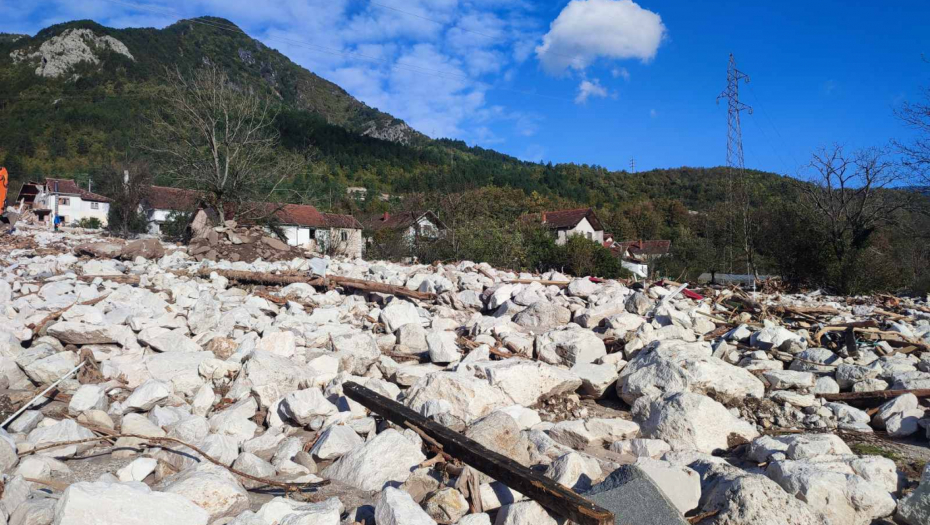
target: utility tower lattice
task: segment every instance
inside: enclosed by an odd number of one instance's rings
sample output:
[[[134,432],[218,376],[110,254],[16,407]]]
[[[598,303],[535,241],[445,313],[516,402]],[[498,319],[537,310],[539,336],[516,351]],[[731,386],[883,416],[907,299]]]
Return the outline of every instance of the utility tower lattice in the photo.
[[[742,140],[740,113],[745,110],[752,115],[752,107],[739,101],[739,87],[740,81],[750,82],[749,76],[740,71],[736,67],[735,57],[730,53],[727,74],[727,87],[717,98],[717,104],[722,99],[727,99],[728,115],[727,142],[727,185],[726,200],[728,210],[735,211],[734,202],[734,192],[738,193],[739,212],[742,216],[744,240],[747,257],[747,274],[751,273],[749,258],[749,201],[744,172],[745,167]],[[727,247],[726,262],[732,272],[733,259],[732,250],[735,221],[730,213],[727,228]]]

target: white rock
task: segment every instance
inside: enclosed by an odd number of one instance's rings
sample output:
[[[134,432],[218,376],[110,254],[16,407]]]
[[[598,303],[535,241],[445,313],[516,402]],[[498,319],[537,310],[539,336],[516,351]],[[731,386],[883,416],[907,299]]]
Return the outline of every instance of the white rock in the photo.
[[[321,473],[325,478],[338,480],[363,490],[375,491],[383,489],[386,484],[393,482],[400,484],[406,481],[414,467],[426,459],[418,446],[395,430],[387,429],[363,446],[347,453]]]
[[[598,291],[599,285],[586,278],[577,278],[572,280],[567,288],[568,294],[575,297],[587,298]]]
[[[157,466],[157,460],[143,457],[136,459],[129,464],[117,471],[117,477],[122,482],[137,481],[141,482],[150,474],[154,472]]]
[[[37,428],[28,434],[27,441],[36,448],[57,443],[86,439],[94,437],[93,432],[79,425],[73,420],[65,419],[51,425]],[[93,447],[94,443],[82,443],[61,446],[41,451],[37,454],[52,457],[69,457]]]
[[[403,300],[395,299],[381,311],[380,321],[385,324],[387,332],[392,333],[396,331],[400,326],[410,323],[420,323],[420,318],[416,308],[412,303]]]
[[[270,353],[276,355],[289,358],[294,356],[296,352],[296,338],[293,332],[289,331],[279,331],[265,334],[256,346],[256,350]]]
[[[699,474],[693,469],[683,466],[675,466],[668,462],[647,458],[638,458],[635,464],[656,483],[669,498],[679,511],[683,514],[697,507],[701,497],[701,484]]]
[[[839,469],[837,464],[822,465],[805,461],[784,460],[771,463],[765,473],[787,492],[794,495],[825,515],[831,523],[857,525],[869,525],[873,520],[891,515],[897,509],[894,499],[888,492],[886,487],[870,482],[855,474],[852,468]]]
[[[522,501],[502,506],[498,513],[495,525],[558,525],[559,522],[548,513],[544,508],[534,501]]]
[[[202,351],[201,347],[186,335],[185,330],[181,329],[169,330],[158,327],[151,327],[141,331],[138,336],[139,341],[157,351],[168,353],[192,353]]]
[[[634,439],[618,441],[611,444],[610,450],[615,452],[632,455],[638,457],[646,457],[657,458],[670,451],[670,447],[665,441],[654,439],[636,438]]]
[[[323,432],[310,451],[312,455],[322,460],[329,460],[338,458],[354,449],[362,446],[364,442],[359,436],[351,427],[340,425],[335,425],[330,427]]]
[[[65,491],[56,506],[54,525],[141,525],[160,524],[183,525],[207,525],[209,518],[208,513],[183,496],[152,491],[146,486],[140,483],[126,484],[118,484],[103,482],[80,482],[71,484]]]
[[[426,336],[426,340],[429,352],[430,362],[442,364],[455,362],[461,360],[461,354],[456,341],[457,337],[454,332],[442,331],[431,331]]]
[[[673,451],[695,450],[709,454],[716,450],[729,448],[731,436],[746,441],[754,439],[759,434],[752,425],[734,416],[721,404],[705,396],[683,392],[669,394],[653,399],[644,397],[637,401],[633,407],[633,415],[641,427],[641,435],[648,438],[661,439],[669,444]]]
[[[416,503],[408,493],[389,486],[382,491],[375,509],[375,518],[378,525],[436,525],[435,521]]]
[[[404,403],[412,409],[418,411],[428,400],[444,400],[450,403],[450,414],[468,423],[475,419],[485,416],[495,409],[513,404],[509,396],[499,389],[480,379],[453,372],[436,372],[428,374],[420,379],[406,392]]]
[[[490,384],[499,388],[518,404],[525,406],[533,405],[544,399],[561,394],[574,391],[582,385],[581,379],[574,373],[554,366],[539,362],[520,358],[512,358],[500,361],[484,361],[474,365],[480,376],[486,377]]]
[[[306,370],[296,365],[292,360],[266,352],[255,351],[244,365],[242,371],[252,385],[252,389],[257,396],[261,407],[266,408],[287,394],[296,390],[303,380],[309,376]]]
[[[49,384],[54,382],[69,372],[80,363],[77,356],[74,352],[67,351],[54,354],[39,360],[34,361],[23,369],[29,379],[38,384]]]
[[[238,516],[241,512],[249,509],[249,495],[234,475],[226,470],[211,464],[204,465],[183,471],[171,479],[164,489],[165,493],[176,494],[184,497],[209,513],[210,523],[222,518]]]
[[[90,410],[106,410],[107,406],[107,397],[104,389],[97,385],[85,384],[78,388],[72,396],[68,408],[69,414],[76,416],[83,412]]]
[[[201,293],[198,299],[188,315],[188,324],[193,334],[201,334],[213,330],[219,325],[221,320],[220,305],[215,300],[212,292],[206,291]]]
[[[581,393],[598,398],[602,397],[614,384],[619,376],[615,365],[606,364],[580,363],[575,365],[571,368],[571,372],[577,375],[582,381]]]
[[[604,476],[597,460],[593,459],[574,452],[570,452],[563,455],[549,465],[544,474],[554,481],[574,490],[579,493],[587,490]]]
[[[897,509],[897,517],[909,525],[924,525],[930,522],[930,465],[926,465],[923,470],[919,486],[907,496],[899,501]]]
[[[699,394],[710,393],[726,398],[763,397],[766,388],[761,381],[748,371],[711,356],[708,348],[700,344],[687,344],[664,342],[653,348],[640,351],[621,372],[617,384],[618,393],[628,404],[632,404],[642,396],[654,396],[669,392],[690,392]]]
[[[338,408],[328,400],[324,396],[319,388],[308,388],[310,389],[299,390],[288,394],[281,405],[281,409],[286,416],[302,426],[309,425],[313,419],[320,416],[324,417],[332,415],[338,412]]]
[[[593,332],[574,325],[570,325],[566,327],[550,331],[536,337],[534,344],[535,353],[538,359],[549,364],[561,364],[567,366],[572,366],[578,363],[592,363],[606,355],[606,348],[602,340]]]
[[[885,428],[886,422],[896,415],[904,413],[911,410],[917,409],[919,405],[917,397],[914,394],[908,393],[896,397],[882,404],[871,420],[872,425],[876,428],[881,429]]]
[[[761,375],[773,390],[813,388],[815,382],[815,375],[809,372],[802,372],[787,370],[766,370]]]
[[[144,383],[135,389],[131,395],[122,403],[124,413],[136,411],[145,412],[150,410],[156,405],[165,401],[172,392],[170,385],[164,382],[152,379]]]

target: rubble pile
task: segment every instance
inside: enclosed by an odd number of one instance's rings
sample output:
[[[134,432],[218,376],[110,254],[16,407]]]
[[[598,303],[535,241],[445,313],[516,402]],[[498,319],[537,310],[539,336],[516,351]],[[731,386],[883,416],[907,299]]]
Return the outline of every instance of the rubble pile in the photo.
[[[0,522],[14,524],[130,523],[192,525],[398,524],[545,525],[563,522],[532,500],[483,474],[474,476],[413,429],[394,426],[344,394],[343,384],[355,382],[595,500],[608,501],[612,491],[640,491],[666,498],[674,519],[697,516],[701,524],[868,524],[887,518],[911,525],[930,523],[930,466],[921,480],[909,479],[892,458],[856,453],[842,437],[847,433],[872,434],[927,446],[930,433],[922,392],[893,395],[873,409],[829,396],[930,388],[930,312],[925,301],[899,300],[895,305],[812,294],[746,297],[736,290],[708,291],[706,299],[673,284],[638,286],[548,273],[538,276],[497,270],[486,264],[408,265],[357,260],[328,260],[328,274],[392,285],[435,295],[428,301],[295,283],[272,290],[239,284],[219,274],[220,270],[296,275],[318,264],[228,224],[206,230],[186,250],[145,241],[105,248],[92,235],[58,234],[23,227],[5,243],[28,237],[38,246],[0,250],[0,387],[5,388],[4,418],[65,377],[0,431]],[[66,245],[70,252],[39,254],[48,245]],[[242,256],[242,245],[252,246],[257,259]]]
[[[195,234],[189,245],[189,253],[197,261],[209,260],[207,261],[254,262],[259,259],[266,261],[283,261],[308,255],[298,247],[291,246],[257,226],[249,228],[237,225],[236,221],[228,220],[219,226],[199,225],[196,218],[193,227]]]

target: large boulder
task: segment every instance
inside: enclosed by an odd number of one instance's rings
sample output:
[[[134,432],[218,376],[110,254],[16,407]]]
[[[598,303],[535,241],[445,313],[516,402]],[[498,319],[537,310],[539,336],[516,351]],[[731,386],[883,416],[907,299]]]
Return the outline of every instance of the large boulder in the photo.
[[[532,360],[517,358],[513,358],[500,361],[483,361],[472,365],[478,375],[487,379],[490,384],[498,388],[508,395],[515,402],[524,406],[531,406],[544,399],[561,394],[574,391],[582,385],[582,380],[574,373],[565,369]]]
[[[224,469],[209,463],[184,471],[170,479],[163,490],[167,493],[181,495],[209,513],[210,522],[227,517],[234,517],[249,508],[249,496],[236,477]]]
[[[209,513],[185,497],[179,495],[153,491],[141,483],[124,484],[103,482],[81,482],[72,484],[65,490],[56,506],[54,525],[145,525],[160,524],[183,525],[206,525],[209,520]]]
[[[404,403],[409,407],[418,411],[429,401],[441,400],[448,401],[450,414],[467,423],[486,415],[495,409],[514,404],[509,396],[500,389],[481,379],[453,372],[434,372],[426,375],[417,381],[405,394]]]
[[[695,467],[701,470],[704,483],[700,513],[717,513],[706,520],[711,525],[786,525],[831,525],[819,512],[801,500],[786,492],[776,483],[762,475],[751,474],[726,464],[709,466]]]
[[[388,333],[393,333],[402,325],[410,323],[419,323],[420,319],[416,307],[411,303],[407,301],[395,299],[381,311],[380,320],[385,326]]]
[[[766,475],[780,485],[787,493],[792,494],[823,514],[833,524],[868,525],[874,520],[888,516],[895,512],[896,504],[888,489],[896,490],[896,486],[889,486],[888,481],[876,476],[874,463],[879,460],[889,463],[886,467],[895,472],[894,462],[885,458],[875,458],[865,463],[858,461],[831,461],[829,457],[806,461],[785,460],[772,462],[766,470]],[[856,473],[857,467],[863,475]]]
[[[513,317],[513,322],[533,332],[540,332],[554,328],[568,323],[571,319],[571,311],[565,307],[546,300],[540,300],[533,303]]]
[[[298,389],[302,381],[310,375],[304,368],[296,365],[292,360],[267,352],[255,351],[244,365],[242,370],[244,375],[248,380],[262,407],[268,407],[283,396]]]
[[[633,417],[641,425],[641,436],[648,438],[661,439],[668,443],[673,451],[683,451],[694,450],[706,453],[711,453],[717,450],[725,450],[737,444],[750,441],[759,435],[754,426],[734,416],[721,404],[706,396],[685,392],[674,392],[656,398],[642,397],[633,406]]]
[[[534,344],[534,348],[537,359],[546,363],[562,365],[570,367],[578,363],[590,363],[606,356],[606,348],[602,340],[593,332],[575,325],[569,325],[565,327],[547,332],[536,337]]]
[[[746,397],[763,398],[765,391],[765,384],[746,369],[735,366],[710,355],[710,349],[701,344],[661,342],[654,347],[641,350],[623,369],[617,382],[618,394],[630,405],[643,396],[654,396],[669,392],[690,392],[700,394],[712,394],[718,399],[742,399]]]
[[[388,429],[378,435],[363,446],[355,449],[342,457],[322,472],[324,477],[346,483],[362,490],[375,491],[381,490],[390,484],[402,484],[410,475],[413,469],[426,459],[422,453],[419,445],[408,439],[396,430]]]
[[[924,467],[919,485],[914,491],[899,502],[897,510],[897,517],[909,525],[924,525],[930,522],[930,463]]]
[[[465,433],[465,436],[493,451],[503,455],[525,466],[530,465],[529,443],[522,433],[516,421],[509,415],[501,411],[495,411],[471,424]]]

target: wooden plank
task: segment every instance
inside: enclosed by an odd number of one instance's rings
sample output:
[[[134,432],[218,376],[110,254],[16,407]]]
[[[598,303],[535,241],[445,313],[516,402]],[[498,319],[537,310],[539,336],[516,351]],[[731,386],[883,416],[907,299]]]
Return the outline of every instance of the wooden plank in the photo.
[[[304,283],[317,287],[326,287],[330,285],[341,286],[350,289],[369,292],[383,293],[426,301],[435,299],[435,294],[408,289],[404,287],[371,281],[338,276],[328,276],[324,278],[312,278],[301,275],[281,275],[259,272],[238,271],[207,268],[203,268],[197,273],[202,277],[208,277],[210,273],[215,272],[228,279],[244,283],[267,285],[284,286],[295,283]]]
[[[444,452],[532,499],[557,516],[569,519],[580,525],[611,525],[615,523],[613,514],[589,501],[571,490],[542,475],[447,428],[394,401],[353,382],[347,382],[342,385],[344,394],[379,415],[399,426],[412,429],[427,436],[440,446]]]
[[[571,283],[567,281],[537,280],[533,279],[512,279],[512,280],[505,281],[509,284],[527,284],[538,283],[544,286],[556,286],[560,288],[565,288]]]
[[[905,394],[912,394],[919,398],[926,398],[930,397],[930,389],[913,389],[909,390],[890,390],[859,392],[827,393],[816,395],[827,401],[861,402],[873,402],[889,400]]]

